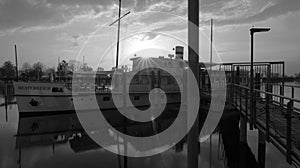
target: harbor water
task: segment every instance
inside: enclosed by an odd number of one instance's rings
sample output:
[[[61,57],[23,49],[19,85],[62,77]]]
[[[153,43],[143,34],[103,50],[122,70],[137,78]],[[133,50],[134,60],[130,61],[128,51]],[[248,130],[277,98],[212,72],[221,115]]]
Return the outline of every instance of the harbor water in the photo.
[[[32,117],[24,118],[19,118],[18,108],[12,95],[8,101],[12,103],[7,106],[7,115],[6,113],[4,95],[0,94],[0,133],[1,137],[0,150],[0,168],[13,168],[21,167],[25,168],[68,167],[95,167],[116,168],[120,167],[119,163],[123,163],[122,158],[118,163],[118,155],[112,153],[102,148],[91,140],[90,138],[86,137],[85,141],[80,142],[76,142],[76,137],[71,136],[75,131],[64,131],[60,130],[69,119],[76,118],[76,114],[65,114],[53,116]],[[148,168],[183,168],[187,167],[187,151],[186,144],[184,144],[182,150],[176,150],[175,147],[167,151],[157,155],[149,157],[136,158],[128,157],[128,168],[137,168],[141,167]],[[199,156],[199,160],[201,167],[212,167],[219,168],[224,167],[224,161],[220,157],[220,151],[218,151],[219,139],[218,133],[212,136],[211,149],[209,139],[201,144],[201,153]],[[279,168],[287,168],[292,167],[285,162],[285,156],[276,149],[271,143],[267,143],[266,167]],[[48,127],[53,132],[42,133],[37,136],[24,135],[19,136],[21,130],[26,130],[25,126],[27,122],[33,123],[41,119],[45,123],[49,123]],[[251,149],[257,159],[257,141],[258,131],[249,131],[248,141]],[[295,98],[300,99],[300,89],[295,89]],[[289,96],[290,92],[287,88],[284,93]],[[52,135],[56,134],[55,139],[49,140]],[[300,86],[299,83],[288,83],[295,85]],[[30,127],[33,131],[35,128]],[[210,154],[212,157],[210,160]]]

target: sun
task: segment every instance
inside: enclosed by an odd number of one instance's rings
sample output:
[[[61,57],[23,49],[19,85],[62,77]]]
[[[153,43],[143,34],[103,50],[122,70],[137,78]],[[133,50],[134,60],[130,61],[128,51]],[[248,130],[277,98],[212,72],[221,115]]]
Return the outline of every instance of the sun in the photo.
[[[149,49],[154,48],[158,48],[158,47],[156,43],[155,39],[150,39],[144,36],[138,35],[139,36],[135,36],[127,40],[126,41],[126,48],[124,49],[127,54],[134,54],[140,52],[140,51]]]

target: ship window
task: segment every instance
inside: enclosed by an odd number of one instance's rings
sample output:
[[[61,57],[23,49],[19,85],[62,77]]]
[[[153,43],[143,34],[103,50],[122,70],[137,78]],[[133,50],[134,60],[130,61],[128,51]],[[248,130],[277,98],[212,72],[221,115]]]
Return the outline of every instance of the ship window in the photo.
[[[53,87],[52,90],[52,92],[63,92],[63,88]]]
[[[172,78],[171,77],[167,77],[167,84],[170,84],[168,85],[173,84],[172,82]]]
[[[110,101],[110,97],[103,97],[103,101]]]
[[[133,84],[139,84],[140,82],[139,83],[139,78],[138,77],[134,77],[133,80]]]
[[[134,96],[134,100],[137,100],[135,101],[140,100],[140,96]]]

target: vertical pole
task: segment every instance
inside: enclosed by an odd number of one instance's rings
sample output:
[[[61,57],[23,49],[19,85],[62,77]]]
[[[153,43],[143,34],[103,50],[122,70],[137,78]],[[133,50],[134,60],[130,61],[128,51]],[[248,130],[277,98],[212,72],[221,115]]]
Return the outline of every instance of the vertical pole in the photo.
[[[280,95],[283,96],[284,96],[284,91],[283,93],[284,87],[283,83],[281,84],[279,90],[280,88],[279,92],[280,90]],[[280,107],[283,108],[284,99],[281,97],[280,98]]]
[[[188,52],[188,60],[189,66],[194,74],[195,77],[199,84],[199,58],[198,54],[199,50],[199,1],[197,0],[188,0],[188,22],[189,20],[188,27],[188,43],[189,47]],[[187,167],[190,168],[197,168],[198,166],[198,152],[199,148],[198,147],[199,125],[199,113],[198,115],[195,122],[193,126],[189,132],[187,137],[188,137],[187,141],[188,147],[187,151],[188,151]]]
[[[212,51],[213,47],[213,19],[211,19],[211,39],[210,43],[211,41],[210,46],[210,71],[212,71],[212,61],[213,57],[212,59],[213,55]]]
[[[287,144],[286,155],[286,159],[289,164],[293,163],[292,162],[291,154],[292,148],[291,138],[292,132],[291,130],[292,128],[291,116],[293,108],[293,100],[290,100],[287,105],[287,118],[286,118],[287,120],[286,131],[287,129],[286,133],[287,141],[285,142],[287,142],[286,146]]]
[[[280,91],[280,95],[283,96],[284,96],[284,91],[285,87],[284,89],[285,81],[285,64],[283,61],[282,68],[282,87]],[[280,102],[282,105],[282,107],[284,103],[284,99],[282,98],[281,98],[281,102]]]
[[[116,59],[116,71],[118,69],[118,65],[119,53],[119,47],[120,33],[120,27],[121,17],[120,19],[121,15],[121,0],[119,0],[119,8],[118,23],[118,29],[117,40],[117,44]]]
[[[16,71],[16,80],[17,82],[19,78],[18,75],[18,61],[17,50],[17,46],[15,43],[14,47],[15,51],[15,57]]]
[[[250,32],[251,40],[250,48],[251,46],[250,53],[251,51],[250,62],[250,114],[251,118],[250,123],[250,129],[253,130],[254,116],[254,102],[253,104],[254,99],[253,94],[254,96],[254,92],[253,85],[254,81],[253,77],[254,79],[253,64],[253,51],[254,53],[253,48],[254,48],[253,46],[254,34],[251,30]]]
[[[233,104],[234,104],[234,85],[235,81],[234,76],[234,67],[235,66],[231,65],[231,96]]]
[[[60,83],[60,77],[61,73],[58,71],[58,80]],[[60,57],[58,57],[58,66],[59,68],[60,61]],[[58,70],[58,68],[56,69]]]
[[[5,100],[5,107],[6,119],[6,123],[8,120],[8,92],[7,88],[8,90],[6,82],[4,86]]]
[[[245,116],[246,122],[247,122],[249,114],[248,113],[248,100],[249,102],[248,95],[248,89],[245,89]]]
[[[271,92],[271,84],[270,86],[271,78],[271,67],[272,66],[268,65],[267,70],[267,81],[266,90],[267,94],[265,95],[266,101],[266,105],[265,109],[266,113],[266,139],[269,143],[270,139],[269,130],[270,114],[269,109],[269,104],[271,100],[270,100],[271,98],[269,94],[267,93]]]
[[[258,168],[265,168],[265,163],[266,147],[266,137],[264,133],[260,130],[259,131],[259,135],[258,139],[259,137],[258,152]]]

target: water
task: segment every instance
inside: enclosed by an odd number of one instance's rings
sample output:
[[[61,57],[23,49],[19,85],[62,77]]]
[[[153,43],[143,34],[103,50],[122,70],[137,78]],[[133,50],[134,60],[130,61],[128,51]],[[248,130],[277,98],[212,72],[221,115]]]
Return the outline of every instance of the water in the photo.
[[[75,125],[72,130],[61,133],[62,129],[66,128],[66,121],[72,120],[75,116],[71,114],[55,116],[33,117],[24,119],[19,117],[17,105],[13,104],[8,106],[8,121],[5,120],[5,110],[4,106],[0,106],[0,165],[1,168],[8,168],[21,167],[25,168],[70,167],[92,167],[118,168],[118,156],[101,148],[96,144],[88,140],[81,142],[76,142],[72,136],[77,126]],[[161,154],[150,157],[138,158],[128,158],[128,168],[153,168],[185,168],[187,164],[187,156],[186,145],[184,145],[182,152],[176,152],[173,148]],[[285,156],[278,151],[273,145],[267,143],[267,150],[266,163],[267,167],[282,168],[292,167],[285,162]],[[48,133],[35,136],[31,136],[17,137],[16,135],[36,128],[27,126],[28,123],[40,122],[44,123],[48,123],[49,127]],[[223,167],[223,160],[218,159],[218,136],[214,135],[212,139],[212,154],[213,158],[211,167],[218,168]],[[201,154],[199,157],[199,163],[200,167],[209,167],[209,140],[201,144]],[[249,131],[248,141],[253,153],[257,156],[257,131]],[[300,90],[295,93],[295,98],[300,98]],[[4,100],[3,95],[0,95],[0,105]],[[11,101],[15,100],[11,97]],[[52,133],[54,132],[61,132],[59,133]]]
[[[75,124],[71,131],[65,131],[69,121],[74,121],[77,115],[71,114],[66,114],[53,116],[31,117],[21,118],[19,117],[17,105],[13,104],[8,106],[8,122],[5,121],[5,111],[3,106],[0,107],[0,133],[1,137],[0,150],[0,168],[7,168],[21,167],[25,168],[68,167],[90,167],[118,168],[118,156],[99,147],[88,138],[83,141],[75,141],[72,135],[79,126]],[[150,157],[138,158],[128,158],[128,168],[138,168],[142,167],[147,168],[153,167],[158,168],[182,168],[186,167],[187,159],[186,145],[184,145],[182,152],[176,152],[173,148],[161,154]],[[209,159],[209,141],[202,143],[202,152],[200,157],[199,155],[199,165],[205,167],[209,167],[208,163]],[[213,160],[212,167],[223,167],[223,161],[217,158],[217,154],[218,140],[216,135],[215,135],[212,142]],[[32,127],[33,123],[37,123],[44,124],[45,129],[36,132],[37,135],[28,136],[28,133],[32,133],[36,128]],[[25,136],[15,136],[18,134],[22,134]],[[3,97],[0,100],[3,101]]]

